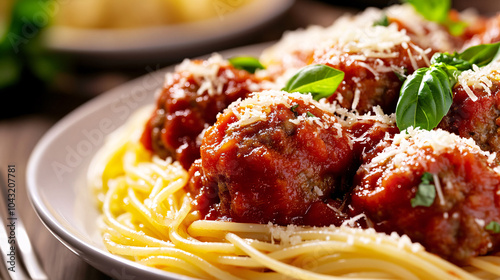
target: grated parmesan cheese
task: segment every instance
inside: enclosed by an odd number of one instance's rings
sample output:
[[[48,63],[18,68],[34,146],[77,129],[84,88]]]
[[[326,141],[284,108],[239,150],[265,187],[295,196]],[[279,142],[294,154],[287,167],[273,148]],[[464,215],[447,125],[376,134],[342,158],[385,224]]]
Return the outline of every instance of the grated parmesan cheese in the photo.
[[[322,63],[329,58],[336,59],[339,54],[350,54],[350,58],[357,61],[365,61],[369,58],[387,58],[396,57],[400,54],[393,49],[397,46],[404,46],[415,69],[417,68],[416,59],[423,59],[429,65],[429,60],[427,56],[430,52],[431,48],[442,51],[450,51],[454,49],[449,42],[446,30],[437,24],[429,22],[416,12],[411,5],[395,5],[383,10],[372,8],[367,9],[363,12],[356,15],[346,15],[339,18],[330,26],[326,27],[314,26],[299,30],[286,32],[278,43],[265,50],[260,57],[261,62],[269,68],[278,67],[278,80],[285,76],[285,81],[300,68],[307,64],[309,58],[314,57],[317,62]],[[372,24],[385,14],[402,22],[411,32],[412,38],[407,34],[406,29],[401,29],[395,22],[386,27]],[[375,69],[365,64],[362,65],[375,74],[393,71],[388,67],[378,63]],[[414,36],[416,44],[411,42]],[[413,55],[414,50],[417,56]],[[273,72],[268,74],[273,76]]]
[[[268,225],[269,231],[271,235],[271,239],[273,242],[276,240],[280,241],[281,245],[293,245],[291,246],[301,243],[302,241],[301,237],[297,235],[293,235],[296,233],[298,227],[294,225],[289,225],[285,227],[283,227],[275,225],[271,222],[269,222]]]
[[[410,37],[406,33],[406,29],[399,30],[397,24],[391,24],[388,26],[374,26],[373,25],[359,27],[355,25],[346,26],[337,30],[332,28],[334,34],[329,35],[329,39],[322,42],[315,52],[315,61],[326,63],[331,62],[333,65],[341,54],[350,54],[351,59],[359,61],[365,61],[369,58],[391,58],[396,57],[400,54],[393,49],[399,45],[407,46],[410,41]],[[373,69],[365,63],[358,63],[363,67],[372,72],[376,77],[380,69]],[[408,54],[412,56],[410,48]],[[383,70],[388,70],[385,66]]]
[[[356,108],[359,102],[361,94],[361,90],[360,92],[359,88],[356,88],[354,92],[354,96],[352,104],[352,110],[356,110]]]
[[[405,4],[403,5],[393,5],[384,10],[387,16],[387,17],[395,19],[403,23],[411,34],[412,40],[421,46],[429,47],[435,50],[442,52],[446,51],[450,52],[454,50],[454,47],[451,40],[449,40],[450,36],[445,28],[434,22],[428,21],[409,4]]]
[[[368,217],[363,213],[362,213],[344,221],[341,226],[346,226],[353,227],[357,224],[354,224],[359,220],[363,218],[368,221]]]
[[[231,110],[238,119],[238,121],[231,124],[230,128],[239,126],[241,127],[246,126],[259,121],[266,121],[273,105],[281,104],[287,107],[292,107],[294,100],[301,100],[306,104],[311,104],[327,112],[331,112],[332,110],[331,104],[321,103],[313,99],[310,94],[290,93],[282,91],[270,90],[252,93],[248,98],[242,100],[240,99],[230,105],[227,110]],[[302,122],[307,122],[311,124],[314,124],[323,129],[327,129],[332,128],[336,129],[339,137],[342,137],[342,126],[337,121],[334,115],[324,114],[321,117],[308,115],[306,112],[293,119],[288,120],[296,125]]]
[[[478,227],[484,228],[485,224],[486,224],[485,221],[486,220],[475,218],[475,222],[480,226]]]
[[[323,196],[323,192],[318,186],[314,186],[313,190],[314,192],[315,193],[319,196]]]
[[[397,168],[401,166],[406,159],[408,155],[412,155],[425,148],[432,148],[434,154],[438,155],[446,149],[453,149],[457,148],[461,153],[466,152],[476,153],[482,155],[487,159],[491,157],[491,153],[487,151],[482,151],[472,138],[463,138],[459,136],[440,129],[429,131],[411,127],[406,130],[398,134],[394,135],[392,145],[386,148],[374,158],[373,157],[372,161],[364,167],[370,169],[389,160]]]
[[[185,59],[183,62],[176,67],[176,73],[185,72],[191,74],[196,82],[200,85],[197,91],[198,96],[206,93],[210,96],[223,94],[224,85],[228,85],[228,79],[232,79],[236,77],[231,70],[227,69],[224,71],[225,75],[219,75],[220,68],[223,66],[228,66],[229,62],[220,55],[215,53],[209,59],[201,61]],[[259,91],[265,88],[273,88],[277,86],[268,82],[262,84],[258,84],[250,80],[246,81],[248,88],[252,91]],[[166,74],[164,87],[169,87],[175,84],[175,73]],[[185,96],[184,88],[182,86],[177,88],[173,87],[173,97],[181,99]],[[188,81],[185,77],[182,76],[178,84],[183,85]]]
[[[499,79],[498,70],[500,70],[500,60],[498,60],[486,66],[480,68],[476,65],[473,65],[473,69],[464,71],[460,74],[458,78],[458,82],[462,87],[468,95],[472,101],[477,101],[478,97],[474,94],[473,89],[479,90],[481,89],[489,95],[491,95],[491,88],[493,85],[493,81],[498,81]]]
[[[199,62],[186,59],[180,64],[176,68],[176,72],[181,72],[185,71],[191,73],[196,81],[200,83],[200,87],[197,92],[200,96],[203,92],[207,91],[210,96],[217,94],[222,94],[222,87],[226,81],[222,80],[218,75],[219,70],[221,66],[226,66],[229,64],[228,61],[223,59],[221,55],[217,54],[213,54],[209,59]],[[168,83],[168,77],[167,80]]]
[[[385,125],[392,125],[396,124],[395,113],[389,115],[385,114],[380,106],[374,106],[371,111],[366,113],[362,115],[355,111],[349,111],[349,110],[339,106],[335,103],[330,106],[330,110],[337,115],[340,116],[339,119],[340,123],[345,126],[350,126],[359,121],[364,121],[371,120],[379,123]],[[321,103],[324,100],[320,100]]]
[[[437,174],[433,174],[434,186],[435,184],[436,192],[437,192],[440,203],[440,205],[445,205],[445,201],[443,193],[441,186],[440,180]]]

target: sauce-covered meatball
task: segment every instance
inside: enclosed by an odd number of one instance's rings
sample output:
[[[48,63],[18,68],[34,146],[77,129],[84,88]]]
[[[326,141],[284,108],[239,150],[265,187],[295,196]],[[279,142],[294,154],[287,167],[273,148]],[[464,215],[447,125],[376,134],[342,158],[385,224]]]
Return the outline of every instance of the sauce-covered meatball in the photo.
[[[344,108],[356,110],[361,113],[369,112],[374,106],[379,106],[387,113],[394,113],[400,90],[403,83],[396,73],[403,76],[412,73],[418,68],[428,66],[432,53],[431,49],[423,49],[411,41],[409,36],[403,31],[399,30],[395,24],[387,26],[373,26],[355,30],[332,42],[332,47],[316,51],[313,64],[324,64],[345,72],[345,77],[336,91],[328,100],[332,102],[337,102]]]
[[[354,180],[356,186],[353,193],[350,208],[355,213],[364,213],[377,231],[390,232],[395,231],[409,236],[413,242],[419,242],[429,251],[458,264],[465,264],[472,257],[498,250],[500,243],[500,235],[488,229],[490,223],[500,222],[500,177],[498,165],[492,163],[492,154],[480,150],[473,140],[461,138],[442,130],[424,131],[410,128],[408,132],[397,134],[392,141],[383,142],[374,150],[366,156],[366,160],[357,173]]]
[[[239,70],[230,65],[219,56],[214,56],[205,61],[185,61],[177,68],[175,73],[167,75],[166,82],[157,101],[157,107],[146,126],[142,139],[144,145],[162,158],[171,157],[181,163],[185,169],[188,169],[194,160],[199,158],[200,134],[206,127],[214,123],[216,119],[216,115],[224,109],[231,103],[239,98],[245,97],[251,92],[260,90],[259,80],[249,73],[243,70]]]
[[[288,224],[310,224],[315,225],[338,224],[340,220],[333,199],[343,193],[342,179],[350,169],[353,159],[352,142],[344,129],[333,114],[329,112],[325,106],[313,100],[310,95],[306,95],[276,91],[264,91],[253,95],[249,98],[234,103],[218,117],[216,124],[206,131],[201,148],[201,159],[193,166],[191,174],[197,174],[191,178],[190,190],[198,198],[198,202],[206,207],[208,201],[218,201],[211,214],[220,218],[240,222],[246,222]],[[213,197],[214,190],[206,189],[196,190],[196,186],[212,186],[218,194],[218,199]],[[318,215],[330,214],[318,222]],[[197,191],[201,191],[211,197],[203,197]]]
[[[462,137],[474,139],[481,149],[492,152],[500,152],[500,73],[496,71],[500,65],[499,63],[494,63],[480,69],[470,70],[462,74],[459,78],[459,83],[453,90],[454,97],[452,105],[449,111],[439,125],[440,128],[456,134]]]
[[[490,18],[482,18],[478,17],[473,24],[468,27],[465,35],[470,38],[465,43],[465,48],[477,45],[495,43],[500,41],[500,13],[495,16]]]
[[[406,34],[410,37],[412,41],[423,48],[430,48],[435,51],[452,53],[456,50],[460,50],[467,39],[473,31],[473,27],[477,24],[476,18],[467,18],[466,26],[468,23],[468,25],[461,35],[452,35],[446,26],[433,21],[429,21],[424,18],[424,16],[417,12],[409,5],[393,5],[387,9],[386,15],[390,24],[396,24],[400,30],[405,30]],[[461,18],[461,14],[455,10],[451,10],[448,15],[450,20],[456,22],[465,21]]]

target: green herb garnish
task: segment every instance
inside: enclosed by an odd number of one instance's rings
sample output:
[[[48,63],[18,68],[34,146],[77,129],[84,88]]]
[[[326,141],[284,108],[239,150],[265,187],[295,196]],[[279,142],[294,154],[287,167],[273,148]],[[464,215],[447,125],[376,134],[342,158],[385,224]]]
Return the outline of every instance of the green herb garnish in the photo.
[[[307,66],[298,71],[287,83],[283,90],[289,92],[311,93],[314,99],[317,100],[331,96],[335,91],[342,81],[344,77],[344,72],[328,66],[319,64],[317,65],[313,65]]]
[[[420,14],[426,19],[443,25],[447,27],[450,33],[455,36],[460,36],[465,30],[467,23],[460,21],[455,21],[450,18],[451,0],[404,0],[402,1],[407,2],[413,6],[416,11]]]
[[[406,79],[402,86],[400,96],[396,110],[396,122],[399,129],[403,130],[411,126],[429,130],[435,128],[446,114],[451,106],[453,99],[452,88],[456,81],[449,75],[445,66],[441,64],[433,65],[429,68],[421,68],[416,71]]]
[[[290,109],[292,113],[293,111],[293,113],[295,116],[296,118],[298,115],[297,109],[299,105],[300,104],[297,104],[293,105]]]
[[[411,199],[411,204],[413,208],[419,206],[423,206],[428,207],[432,205],[435,199],[436,193],[435,185],[430,182],[433,181],[433,176],[430,172],[425,172],[421,178],[421,182],[418,187],[415,197]]]
[[[459,54],[455,53],[454,54],[444,53],[436,53],[432,56],[431,60],[431,64],[443,63],[450,66],[454,66],[457,70],[464,71],[472,68],[472,63],[459,57]]]
[[[386,14],[384,13],[380,19],[374,22],[373,26],[387,26],[385,27],[389,26],[389,20]]]
[[[429,130],[434,129],[448,112],[453,100],[452,88],[456,83],[459,75],[464,71],[472,69],[474,64],[480,67],[487,65],[499,57],[500,47],[500,43],[493,44],[485,44],[472,47],[465,50],[464,52],[451,54],[447,53],[436,53],[431,59],[432,66],[425,68],[420,68],[406,78],[402,86],[396,110],[396,122],[399,129],[403,130],[411,126]]]
[[[424,18],[430,21],[441,23],[445,21],[448,17],[449,12],[451,7],[451,0],[404,0],[411,4],[417,12],[421,14]]]
[[[316,117],[314,114],[308,111],[307,110],[306,115],[309,117]]]
[[[494,233],[500,233],[500,224],[498,222],[492,221],[487,225],[486,225],[485,229],[490,231]]]
[[[265,69],[265,68],[260,62],[257,58],[249,56],[237,56],[239,57],[235,57],[228,59],[231,65],[238,69],[241,69],[253,74],[258,69]]]
[[[500,43],[487,44],[484,44],[471,47],[460,53],[449,54],[449,53],[440,54],[436,54],[431,58],[431,63],[436,63],[443,62],[449,65],[455,66],[460,70],[464,71],[465,70],[472,69],[472,65],[475,64],[479,67],[486,66],[492,61],[499,57]]]

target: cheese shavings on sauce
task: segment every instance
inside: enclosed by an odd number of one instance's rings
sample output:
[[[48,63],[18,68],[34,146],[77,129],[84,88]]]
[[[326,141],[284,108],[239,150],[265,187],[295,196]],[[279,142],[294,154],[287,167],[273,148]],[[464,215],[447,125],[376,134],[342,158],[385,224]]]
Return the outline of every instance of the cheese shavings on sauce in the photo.
[[[417,12],[409,5],[394,5],[387,8],[385,12],[388,18],[399,22],[407,30],[407,34],[411,37],[412,41],[416,42],[418,45],[433,49],[440,52],[451,51],[457,47],[453,45],[449,34],[447,30],[437,23],[426,20],[422,15]]]
[[[500,72],[497,70],[500,69],[500,61],[498,60],[484,67],[480,68],[476,65],[473,65],[473,69],[464,71],[459,75],[458,80],[458,84],[461,85],[469,97],[473,101],[477,101],[478,99],[473,90],[482,90],[489,95],[491,95],[491,89],[493,85],[493,81],[500,81]]]
[[[370,8],[357,15],[346,15],[339,18],[331,26],[325,27],[316,26],[285,33],[282,39],[276,44],[263,52],[260,58],[261,62],[270,68],[270,75],[277,75],[278,84],[281,80],[285,81],[299,69],[310,63],[314,58],[331,51],[341,53],[356,54],[357,61],[363,61],[369,58],[388,58],[395,57],[399,54],[394,50],[396,46],[402,46],[408,54],[413,66],[416,66],[416,60],[423,59],[429,64],[427,57],[432,49],[441,52],[454,50],[455,46],[450,43],[450,37],[445,28],[436,23],[427,21],[413,9],[412,5],[395,5],[383,10]],[[374,22],[379,20],[385,15],[393,22],[388,26],[374,26]],[[380,67],[372,71],[391,72],[395,69]]]
[[[200,96],[206,93],[211,96],[224,94],[224,86],[228,85],[228,81],[220,72],[222,68],[226,68],[225,73],[229,79],[234,78],[234,73],[227,69],[230,65],[227,60],[223,59],[221,55],[214,53],[209,59],[201,61],[202,60],[194,60],[186,59],[180,64],[175,69],[177,73],[184,72],[191,74],[195,80],[200,86],[196,92]],[[248,88],[252,91],[259,91],[263,88],[273,88],[276,86],[271,83],[264,83],[256,84],[249,79],[247,80]],[[174,78],[175,73],[167,73],[164,87],[166,88],[175,83]],[[185,94],[183,89],[180,89],[176,91],[175,90],[173,98],[183,98]],[[182,76],[183,81],[177,82],[179,84],[183,84],[187,82],[186,77]]]
[[[322,103],[314,100],[310,94],[292,93],[281,91],[267,90],[269,91],[258,92],[254,93],[248,98],[234,102],[228,107],[238,119],[238,121],[230,125],[243,127],[259,121],[266,121],[271,110],[271,107],[278,104],[281,104],[290,109],[295,104],[294,100],[301,100],[306,104],[310,104],[323,110],[326,112],[332,112],[332,104]],[[302,122],[306,122],[313,123],[324,129],[328,129],[333,122],[333,129],[337,129],[341,137],[342,128],[335,117],[331,114],[324,114],[320,117],[306,114],[300,114],[294,119],[289,121],[295,124]]]
[[[425,148],[431,148],[434,154],[438,155],[444,151],[444,150],[457,148],[462,153],[467,152],[481,154],[487,158],[490,163],[492,156],[491,152],[482,151],[472,138],[463,138],[459,136],[440,129],[429,131],[411,127],[394,136],[392,140],[392,144],[382,152],[372,159],[370,165],[373,166],[383,163],[390,159],[396,167],[401,166],[407,155],[412,155]]]
[[[410,42],[410,37],[407,35],[405,30],[398,30],[398,27],[394,23],[386,27],[384,26],[371,26],[363,28],[351,28],[349,32],[343,32],[336,38],[327,43],[327,56],[339,55],[345,53],[357,55],[356,60],[364,61],[368,58],[382,58],[397,57],[398,53],[393,52],[392,49],[396,46],[404,44],[407,49]],[[332,48],[329,46],[335,46]]]
[[[371,111],[364,114],[359,114],[358,112],[349,110],[340,106],[338,106],[334,103],[330,105],[330,109],[339,117],[338,119],[341,124],[346,127],[349,127],[356,123],[360,121],[374,121],[381,124],[386,125],[395,125],[396,121],[395,114],[393,113],[389,115],[384,113],[380,106],[374,106]],[[322,98],[319,103],[325,102]]]

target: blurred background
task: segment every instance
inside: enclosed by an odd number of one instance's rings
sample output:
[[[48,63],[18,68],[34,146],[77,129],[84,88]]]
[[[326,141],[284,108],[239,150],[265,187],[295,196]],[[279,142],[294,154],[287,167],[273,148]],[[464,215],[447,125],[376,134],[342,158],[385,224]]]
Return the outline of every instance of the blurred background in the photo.
[[[101,273],[90,267],[56,240],[42,225],[29,205],[25,188],[25,176],[26,164],[33,148],[45,132],[61,118],[85,102],[125,82],[189,58],[246,45],[278,40],[285,30],[291,30],[312,25],[330,25],[336,18],[345,13],[353,13],[369,6],[381,7],[400,2],[395,0],[179,0],[0,0],[0,139],[0,168],[5,168],[9,164],[16,164],[18,172],[18,205],[22,205],[19,215],[24,218],[29,233],[50,279],[110,279]],[[478,0],[472,2],[464,0],[453,0],[453,6],[460,11],[472,5],[481,13],[487,15],[500,11],[500,1]]]
[[[233,47],[279,39],[284,30],[295,29],[313,24],[328,25],[342,13],[359,10],[369,6],[381,7],[398,2],[398,0],[325,0],[321,1],[289,0],[141,0],[0,0],[0,92],[5,105],[0,112],[1,119],[32,113],[46,112],[58,119],[85,101],[128,80],[146,74],[149,69],[157,69],[178,62],[187,57],[193,57]],[[455,8],[462,9],[471,4],[463,1],[454,1]]]

